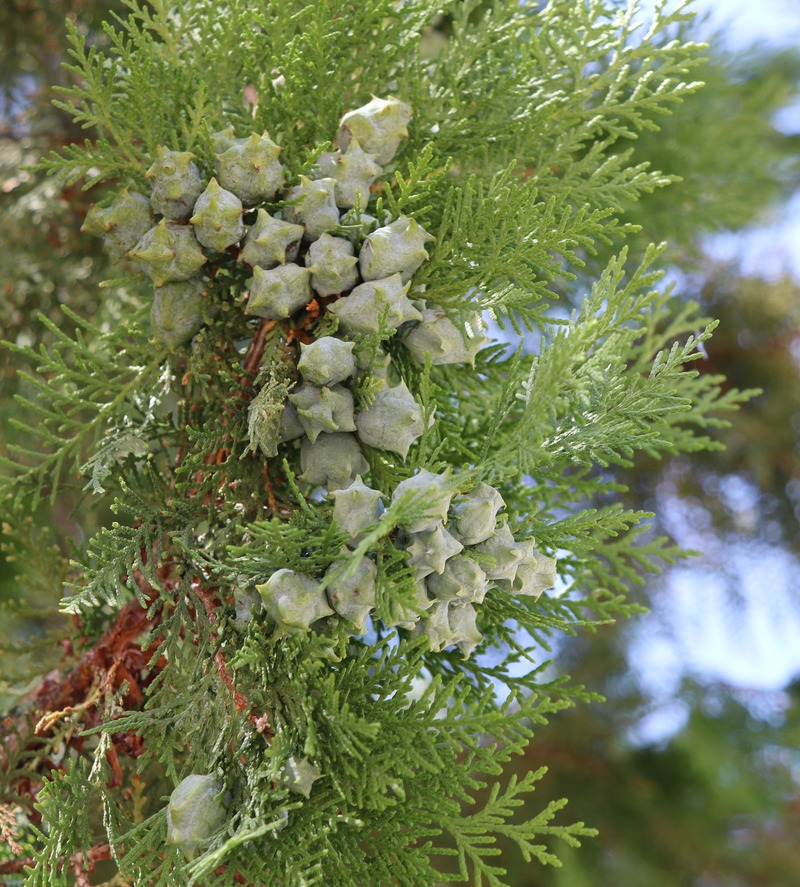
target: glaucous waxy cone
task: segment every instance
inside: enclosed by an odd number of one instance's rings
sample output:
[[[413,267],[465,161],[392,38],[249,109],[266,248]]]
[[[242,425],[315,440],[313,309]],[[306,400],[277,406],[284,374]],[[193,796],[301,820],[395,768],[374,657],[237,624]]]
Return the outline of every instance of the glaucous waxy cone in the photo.
[[[325,233],[312,243],[305,258],[305,263],[312,275],[312,287],[320,296],[328,296],[352,289],[359,280],[357,268],[358,260],[354,255],[354,245],[348,240]]]
[[[415,533],[434,528],[438,523],[446,521],[453,492],[448,488],[449,476],[445,474],[436,474],[422,468],[417,474],[399,483],[395,489],[392,498],[393,503],[408,494],[422,494],[428,505],[426,514],[409,522],[401,527],[409,533]]]
[[[303,226],[270,216],[264,209],[258,209],[256,221],[247,233],[243,247],[239,253],[238,259],[252,266],[258,265],[264,269],[269,269],[283,263],[292,261],[296,258],[299,245],[304,233]]]
[[[440,522],[431,529],[412,534],[406,541],[404,546],[410,555],[408,564],[414,567],[418,576],[422,578],[433,573],[442,573],[448,560],[463,551],[463,545],[449,533]]]
[[[407,126],[412,117],[412,111],[410,106],[392,97],[382,99],[374,96],[370,102],[343,115],[337,135],[337,141],[341,150],[347,150],[353,138],[357,139],[361,148],[374,157],[378,164],[387,164],[393,159],[402,139],[408,136]]]
[[[234,193],[221,187],[216,178],[212,178],[203,192],[195,203],[194,212],[189,221],[194,227],[195,235],[199,243],[207,248],[221,252],[241,240],[245,232],[242,203]]]
[[[507,524],[501,524],[488,539],[474,546],[476,551],[494,558],[494,566],[488,566],[484,564],[483,569],[490,581],[505,580],[510,583],[516,575],[517,567],[523,556],[523,551],[515,540]]]
[[[425,636],[432,652],[439,652],[451,644],[455,642],[455,633],[450,625],[448,608],[449,602],[435,600],[427,612],[423,614],[413,628],[412,637]]]
[[[167,840],[190,852],[209,841],[223,826],[227,817],[226,807],[216,798],[223,791],[223,785],[215,776],[209,775],[192,774],[183,779],[173,791],[170,797],[167,810]]]
[[[330,336],[320,337],[310,344],[300,343],[301,355],[297,365],[298,370],[305,381],[320,386],[342,382],[353,375],[356,369],[353,354],[354,343]]]
[[[471,603],[454,603],[450,605],[448,612],[449,625],[453,635],[453,640],[461,652],[464,659],[468,659],[475,647],[482,641],[483,637],[477,628],[476,622],[477,612]]]
[[[245,138],[236,138],[234,128],[231,126],[211,134],[210,138],[212,149],[215,154],[219,154],[236,145],[240,145],[245,142]]]
[[[534,539],[530,539],[516,544],[521,555],[513,580],[503,580],[498,582],[498,586],[512,594],[537,598],[541,595],[543,591],[554,586],[556,579],[556,559],[542,555],[534,548]]]
[[[378,332],[382,322],[387,330],[395,330],[403,323],[414,320],[422,320],[422,315],[414,306],[406,296],[411,284],[404,284],[400,274],[397,273],[389,277],[363,283],[353,289],[350,294],[338,300],[328,307],[328,311],[338,318],[340,328],[344,334],[354,337]]]
[[[372,489],[364,484],[361,476],[357,476],[351,485],[345,488],[331,491],[330,495],[334,500],[333,517],[336,525],[350,535],[349,547],[355,547],[361,540],[362,533],[365,529],[379,520],[384,510],[382,499],[383,495],[380,491]]]
[[[321,588],[319,581],[310,576],[286,569],[274,572],[265,583],[256,586],[268,615],[286,633],[295,633],[308,631],[312,623],[335,612],[329,607],[325,593]]]
[[[373,216],[364,212],[357,213],[353,210],[349,210],[340,217],[340,227],[347,229],[345,236],[352,242],[356,242],[361,243],[366,236],[379,227],[378,220]]]
[[[305,435],[305,430],[300,422],[300,419],[295,408],[291,403],[287,401],[284,406],[280,424],[279,439],[280,443],[291,441]]]
[[[497,512],[506,505],[499,492],[485,483],[481,483],[468,493],[457,497],[451,508],[451,516],[454,534],[466,545],[475,545],[488,539],[495,531]]]
[[[171,220],[185,219],[190,215],[196,201],[204,189],[200,173],[194,162],[194,155],[189,152],[176,152],[159,145],[156,159],[144,175],[151,183],[151,195],[150,200],[153,211]]]
[[[418,268],[429,258],[424,247],[426,243],[435,239],[413,219],[402,216],[393,222],[374,231],[366,237],[359,255],[359,269],[364,280],[374,280],[388,277],[399,272],[404,282],[409,281]]]
[[[356,438],[352,433],[321,433],[315,441],[304,440],[301,447],[300,462],[302,472],[300,479],[314,486],[321,486],[334,490],[348,487],[357,476],[364,474],[370,469]]]
[[[154,226],[154,220],[149,200],[145,196],[124,188],[112,203],[105,207],[95,205],[89,210],[80,231],[102,238],[105,246],[111,254],[119,258],[136,246],[146,232]]]
[[[322,153],[318,161],[318,167],[322,175],[336,180],[335,196],[338,207],[348,209],[356,206],[362,211],[366,209],[369,201],[370,188],[376,178],[382,174],[382,170],[373,157],[362,149],[356,138],[351,138],[345,152],[338,151]]]
[[[395,599],[389,601],[391,613],[382,620],[387,627],[396,627],[408,630],[413,629],[425,613],[431,609],[436,602],[428,596],[424,579],[418,579],[415,583],[415,594],[413,600],[408,603]]]
[[[148,231],[134,248],[127,253],[128,258],[133,259],[153,281],[158,288],[169,282],[187,280],[197,275],[207,260],[190,226],[173,224],[162,218],[158,225]]]
[[[427,579],[427,589],[436,599],[445,601],[456,600],[481,603],[488,589],[488,580],[482,568],[471,558],[463,554],[457,554],[447,560],[442,572],[429,575]]]
[[[364,634],[367,630],[367,619],[375,604],[376,565],[371,559],[363,557],[354,574],[347,578],[333,578],[326,590],[329,601],[336,613],[356,626],[356,634]],[[332,562],[325,575],[341,572],[348,562],[343,560]]]
[[[428,307],[422,313],[422,322],[411,327],[402,334],[402,341],[405,346],[420,363],[424,363],[428,356],[433,365],[440,365],[464,363],[474,366],[475,357],[487,341],[481,333],[482,325],[479,317],[475,314],[470,320],[470,327],[475,333],[471,339],[467,334],[465,328],[459,328],[440,307]]]
[[[309,798],[313,784],[321,775],[319,769],[313,765],[307,756],[297,760],[293,757],[289,757],[284,767],[284,785],[293,792]]]
[[[331,178],[312,180],[302,174],[299,178],[300,184],[289,190],[286,198],[288,202],[283,211],[287,220],[303,225],[305,231],[304,238],[311,241],[315,240],[339,224],[339,212],[335,199],[335,180]]]
[[[204,293],[205,288],[202,281],[195,279],[167,283],[155,289],[151,313],[151,321],[154,335],[165,343],[170,349],[174,349],[193,338],[204,324],[209,307],[208,300]]]
[[[288,317],[309,303],[313,297],[310,285],[310,273],[307,269],[295,264],[285,264],[269,270],[257,266],[253,267],[253,277],[250,282],[249,298],[245,310],[246,314],[272,319],[280,319]]]
[[[403,381],[399,385],[392,387],[385,385],[378,391],[369,407],[358,412],[356,421],[359,437],[363,443],[376,448],[397,453],[405,460],[411,446],[425,430],[421,408]]]
[[[357,430],[354,419],[354,401],[352,393],[342,385],[326,386],[320,387],[306,383],[297,388],[288,396],[295,409],[301,424],[312,443],[322,432],[349,432]]]
[[[266,136],[254,134],[243,140],[237,140],[222,152],[217,154],[216,164],[219,180],[222,186],[235,194],[247,206],[274,198],[285,181],[285,172],[278,158],[282,149]]]

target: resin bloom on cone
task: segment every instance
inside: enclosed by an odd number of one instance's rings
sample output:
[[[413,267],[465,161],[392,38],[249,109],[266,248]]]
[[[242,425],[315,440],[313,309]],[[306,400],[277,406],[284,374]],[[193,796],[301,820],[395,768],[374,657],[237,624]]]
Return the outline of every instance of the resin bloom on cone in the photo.
[[[408,282],[421,265],[429,258],[424,244],[435,239],[414,220],[405,216],[401,217],[388,225],[377,229],[366,237],[359,256],[359,269],[364,280],[374,280],[389,277],[397,273],[401,275],[403,282]]]
[[[401,382],[398,386],[390,387],[385,385],[377,393],[372,404],[357,414],[356,421],[359,436],[362,442],[370,446],[387,451],[395,452],[405,459],[411,446],[423,433],[425,426],[421,408],[405,383]]]
[[[236,195],[247,206],[275,197],[285,180],[284,170],[278,158],[282,149],[273,142],[265,135],[260,136],[254,133],[245,140],[237,140],[217,156],[216,164],[221,185]]]
[[[412,111],[410,106],[392,97],[384,99],[373,96],[372,100],[364,106],[348,112],[341,118],[337,140],[341,150],[347,150],[352,140],[356,139],[363,150],[373,156],[378,164],[387,164],[393,159],[402,140],[408,136],[408,124],[412,117]]]
[[[331,491],[330,495],[334,500],[333,518],[336,524],[350,536],[349,546],[354,547],[358,544],[365,529],[379,520],[384,510],[382,493],[367,486],[359,474],[350,485],[345,488]]]
[[[334,612],[328,604],[325,594],[317,580],[310,576],[287,569],[277,570],[265,583],[255,586],[261,597],[266,611],[273,621],[285,632],[289,634],[308,631],[312,623]]]
[[[170,795],[167,811],[167,841],[180,845],[185,850],[191,852],[209,841],[223,826],[227,817],[226,807],[217,799],[223,789],[223,785],[215,776],[192,774],[183,779]]]
[[[242,239],[245,229],[242,217],[243,213],[242,203],[234,193],[221,187],[216,179],[212,178],[207,186],[196,202],[194,208],[194,213],[189,221],[194,227],[195,235],[199,243],[205,247],[220,252]]]
[[[296,258],[299,244],[304,234],[304,227],[271,216],[263,209],[258,209],[255,225],[248,231],[243,247],[239,253],[239,260],[253,266],[257,265],[265,269],[271,269],[277,265],[292,261]]]
[[[104,207],[95,205],[88,211],[80,232],[102,237],[105,246],[114,256],[121,257],[135,246],[154,224],[154,220],[149,199],[125,187],[112,203]]]
[[[153,211],[162,215],[168,219],[175,220],[187,218],[191,212],[204,187],[200,173],[194,162],[194,155],[188,152],[176,152],[159,145],[157,149],[157,158],[145,174],[152,187],[150,200]]]
[[[256,265],[253,269],[253,277],[250,283],[250,293],[244,313],[270,319],[280,319],[288,317],[309,303],[313,296],[310,284],[310,271],[295,264],[284,264],[268,271]]]
[[[205,264],[207,260],[190,226],[169,223],[163,218],[160,223],[146,233],[135,247],[128,252],[128,257],[136,262],[158,287],[172,281],[187,280],[196,275]]]

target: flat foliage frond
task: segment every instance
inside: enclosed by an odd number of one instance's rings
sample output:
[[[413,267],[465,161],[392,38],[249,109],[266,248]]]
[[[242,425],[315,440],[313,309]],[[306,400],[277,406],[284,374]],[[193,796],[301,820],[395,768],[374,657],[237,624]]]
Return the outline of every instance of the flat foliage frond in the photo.
[[[701,363],[715,321],[675,302],[658,269],[662,246],[628,259],[626,209],[675,178],[633,155],[630,143],[699,86],[690,80],[702,47],[671,38],[688,13],[658,3],[645,33],[636,3],[391,0],[285,2],[124,0],[124,12],[104,24],[102,45],[77,23],[69,23],[70,61],[58,101],[88,138],[52,151],[37,166],[61,182],[151,193],[150,165],[166,150],[192,153],[202,183],[222,174],[219,145],[269,133],[286,181],[267,197],[233,203],[234,242],[201,237],[196,201],[180,219],[157,220],[174,209],[153,200],[143,219],[173,239],[156,249],[152,230],[120,259],[92,320],[71,309],[41,317],[42,346],[20,335],[9,351],[25,365],[0,462],[0,489],[15,529],[47,499],[81,521],[69,564],[32,536],[22,548],[42,563],[26,580],[51,610],[62,593],[57,662],[44,657],[38,687],[0,686],[14,706],[0,749],[3,797],[18,805],[31,835],[25,885],[88,883],[85,867],[102,858],[124,883],[220,885],[508,884],[501,846],[515,845],[526,864],[557,865],[559,845],[575,846],[594,831],[564,818],[562,801],[536,803],[544,768],[515,776],[513,764],[552,715],[594,695],[544,671],[553,641],[637,612],[628,589],[686,553],[649,529],[650,514],[627,506],[617,470],[638,458],[716,447],[712,432],[752,393],[727,389]],[[392,321],[390,304],[351,337],[337,308],[355,285],[321,283],[306,216],[294,272],[311,286],[294,309],[259,305],[258,274],[242,247],[262,212],[285,221],[303,202],[287,190],[335,159],[347,138],[339,120],[374,97],[406,104],[412,116],[361,207],[350,210],[332,186],[336,215],[325,222],[361,281],[368,282],[369,225],[400,225],[424,243],[425,262],[404,274],[404,319]],[[191,775],[210,778],[216,814],[195,843],[182,832],[175,791]],[[468,542],[467,499],[483,483],[501,497],[482,542]],[[316,369],[306,349],[328,336],[353,353]],[[151,302],[140,277],[148,255],[168,269]],[[512,570],[479,546],[505,532]],[[456,563],[474,578],[452,590],[440,586]],[[519,582],[521,566],[539,569],[546,590]],[[194,271],[178,267],[178,242],[192,243]],[[427,535],[438,532],[451,549],[440,565]],[[17,660],[19,680],[30,675],[32,647]]]

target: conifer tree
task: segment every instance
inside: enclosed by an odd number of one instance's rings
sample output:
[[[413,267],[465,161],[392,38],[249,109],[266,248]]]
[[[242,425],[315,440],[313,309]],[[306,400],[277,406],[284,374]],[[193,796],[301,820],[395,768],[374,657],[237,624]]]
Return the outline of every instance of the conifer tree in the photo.
[[[681,552],[647,534],[646,513],[624,508],[608,467],[629,465],[633,456],[715,448],[706,430],[747,396],[692,368],[715,325],[691,306],[675,311],[658,269],[659,246],[628,257],[622,209],[671,180],[632,158],[630,142],[699,85],[690,79],[702,47],[671,39],[687,12],[658,9],[648,28],[639,27],[636,4],[387,0],[217,4],[127,0],[128,15],[110,20],[103,50],[70,24],[73,85],[62,90],[60,104],[93,138],[49,154],[39,168],[67,184],[107,189],[85,218],[84,232],[103,238],[113,267],[89,317],[65,307],[39,318],[53,344],[36,350],[18,342],[5,346],[30,361],[15,441],[2,458],[4,510],[26,581],[57,587],[70,625],[58,667],[24,690],[3,722],[1,828],[10,849],[0,871],[29,885],[87,883],[87,872],[135,884],[505,884],[496,842],[502,835],[532,864],[558,864],[559,841],[575,846],[592,830],[565,817],[559,800],[522,823],[514,815],[545,769],[515,778],[507,766],[552,714],[587,697],[581,687],[547,679],[531,647],[627,614],[626,587]],[[67,496],[93,535],[67,562],[48,555],[25,518]],[[589,258],[603,249],[616,254],[583,292]],[[571,313],[558,304],[566,292],[577,306]]]

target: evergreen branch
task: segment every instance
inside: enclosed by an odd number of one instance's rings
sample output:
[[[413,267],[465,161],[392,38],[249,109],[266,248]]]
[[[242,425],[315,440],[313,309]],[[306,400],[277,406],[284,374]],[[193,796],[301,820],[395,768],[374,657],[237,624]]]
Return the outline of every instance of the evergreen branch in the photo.
[[[503,887],[502,877],[507,869],[490,863],[490,858],[499,856],[495,835],[502,835],[517,844],[526,863],[535,858],[539,863],[559,866],[560,862],[543,844],[533,843],[542,835],[556,836],[572,847],[581,846],[578,838],[596,836],[596,830],[587,828],[581,822],[566,826],[551,826],[551,821],[566,804],[564,800],[552,802],[534,818],[523,824],[509,824],[507,820],[524,802],[522,796],[533,791],[535,784],[546,773],[546,767],[525,774],[520,781],[513,774],[502,792],[499,784],[495,783],[483,808],[475,813],[446,819],[444,825],[455,841],[461,881],[469,879],[478,887],[486,884],[492,887]]]
[[[83,884],[91,883],[85,878],[87,874],[95,871],[95,863],[112,858],[111,846],[107,843],[101,843],[90,847],[85,850],[79,850],[73,853],[68,859],[64,856],[59,857],[50,873],[60,872],[70,870],[79,877],[83,877]],[[0,874],[24,874],[26,869],[33,869],[36,865],[36,861],[33,857],[21,858],[0,862]],[[76,884],[81,885],[81,880],[77,880]]]
[[[19,375],[35,391],[36,399],[18,394],[15,398],[24,411],[37,417],[37,424],[11,418],[11,425],[34,443],[39,441],[46,449],[10,444],[7,451],[16,458],[1,457],[0,462],[14,473],[2,486],[5,493],[17,488],[19,495],[33,491],[34,504],[39,503],[45,484],[50,484],[49,501],[55,501],[63,470],[80,469],[86,448],[97,443],[113,424],[121,420],[131,428],[132,414],[139,417],[139,428],[126,433],[137,435],[137,446],[144,446],[146,426],[152,421],[154,408],[166,391],[170,376],[161,369],[164,359],[160,353],[143,364],[138,362],[138,343],[135,336],[124,345],[121,337],[105,334],[63,305],[63,311],[78,327],[74,341],[50,319],[40,314],[39,319],[55,339],[49,352],[43,345],[39,351],[5,342],[9,349],[30,360],[38,361],[37,376],[20,371]],[[111,459],[107,452],[97,453],[83,466],[101,478],[107,477]]]

